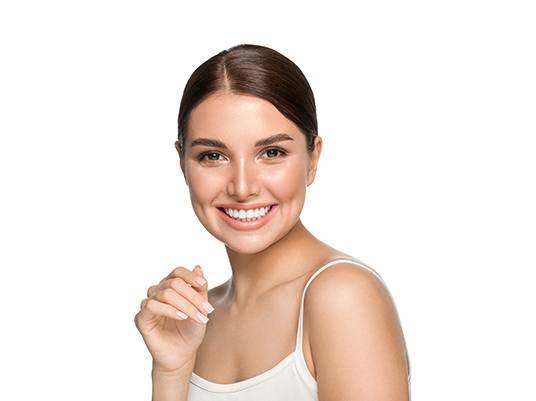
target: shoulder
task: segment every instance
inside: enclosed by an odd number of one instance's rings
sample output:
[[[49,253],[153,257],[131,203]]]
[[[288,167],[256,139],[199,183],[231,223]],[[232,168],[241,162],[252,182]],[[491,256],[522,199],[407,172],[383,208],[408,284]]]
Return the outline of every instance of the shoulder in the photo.
[[[312,356],[315,369],[320,400],[341,399],[351,400],[358,399],[374,400],[400,399],[400,393],[407,390],[407,378],[405,345],[395,305],[385,284],[375,273],[366,268],[349,263],[337,263],[320,272],[310,283],[304,301],[304,313],[307,317],[307,323]]]
[[[371,295],[376,302],[384,303],[389,300],[390,296],[387,288],[382,279],[380,279],[378,273],[361,266],[346,262],[341,262],[332,265],[320,272],[310,283],[307,289],[304,302],[309,309],[322,305],[328,299],[332,305],[343,302],[346,298],[351,297],[355,301],[370,299]]]
[[[383,280],[376,274],[367,268],[346,262],[341,262],[328,267],[316,275],[307,288],[304,299],[304,313],[307,317],[310,332],[321,336],[328,324],[333,323],[330,329],[335,333],[346,329],[347,325],[336,325],[343,319],[352,319],[348,322],[355,325],[366,324],[366,319],[372,319],[376,316],[390,317],[391,321],[398,319],[394,302]]]

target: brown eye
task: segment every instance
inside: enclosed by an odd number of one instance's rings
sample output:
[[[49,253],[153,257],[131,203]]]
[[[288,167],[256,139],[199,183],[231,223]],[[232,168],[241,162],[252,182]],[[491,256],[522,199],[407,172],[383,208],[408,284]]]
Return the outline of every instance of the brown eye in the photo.
[[[280,153],[281,157],[286,155],[286,152],[281,149],[277,148],[272,148],[265,150],[265,153],[270,156],[267,158],[273,159],[278,157],[269,157],[271,156],[277,156],[278,153],[279,155]],[[274,154],[275,151],[275,155]]]
[[[207,152],[203,153],[198,156],[198,160],[200,161],[204,160],[205,156],[213,156],[217,157],[221,155],[220,154],[216,152]],[[214,158],[209,158],[208,161],[217,161],[220,159]]]

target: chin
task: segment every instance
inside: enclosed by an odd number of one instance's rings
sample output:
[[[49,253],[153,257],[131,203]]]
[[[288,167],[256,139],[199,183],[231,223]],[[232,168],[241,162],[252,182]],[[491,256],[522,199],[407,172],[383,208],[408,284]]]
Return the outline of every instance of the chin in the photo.
[[[278,216],[279,220],[267,223],[272,223],[271,227],[264,226],[257,230],[245,231],[234,230],[226,226],[218,215],[210,215],[208,219],[199,219],[207,231],[215,238],[224,244],[228,249],[240,254],[249,255],[260,253],[268,248],[285,236],[299,220],[299,213],[296,213],[296,218],[291,222],[287,222],[281,227],[281,222],[282,216]],[[207,217],[208,214],[203,216]]]
[[[264,241],[260,242],[256,241],[248,241],[243,238],[235,238],[229,241],[223,241],[226,247],[231,250],[237,253],[242,254],[248,254],[246,255],[255,254],[261,252],[267,248],[272,245],[273,241]]]

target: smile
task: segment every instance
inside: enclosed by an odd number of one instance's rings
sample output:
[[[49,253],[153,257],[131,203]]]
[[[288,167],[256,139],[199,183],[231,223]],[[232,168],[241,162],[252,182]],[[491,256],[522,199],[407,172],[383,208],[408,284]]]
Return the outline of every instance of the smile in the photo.
[[[226,214],[235,219],[242,221],[254,221],[263,218],[269,211],[273,207],[270,205],[264,208],[248,209],[249,210],[239,209],[223,208]]]
[[[219,213],[227,223],[235,229],[244,230],[255,230],[265,225],[270,219],[279,205],[275,204],[263,207],[246,210],[242,209],[222,208],[218,207]]]

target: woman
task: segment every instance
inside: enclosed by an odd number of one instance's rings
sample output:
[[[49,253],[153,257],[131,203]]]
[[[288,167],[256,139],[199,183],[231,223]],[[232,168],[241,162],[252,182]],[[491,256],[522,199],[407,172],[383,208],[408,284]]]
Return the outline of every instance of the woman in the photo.
[[[134,320],[153,358],[153,401],[175,400],[322,400],[369,401],[410,400],[409,361],[397,311],[383,280],[375,271],[358,260],[323,243],[305,228],[300,219],[307,187],[313,183],[322,147],[322,139],[318,136],[314,96],[305,76],[292,61],[270,48],[253,45],[238,45],[213,56],[195,70],[186,85],[180,106],[176,147],[194,211],[203,226],[225,245],[233,275],[226,283],[209,290],[201,268],[177,267],[158,284],[150,287]],[[334,206],[340,201],[334,196]]]

